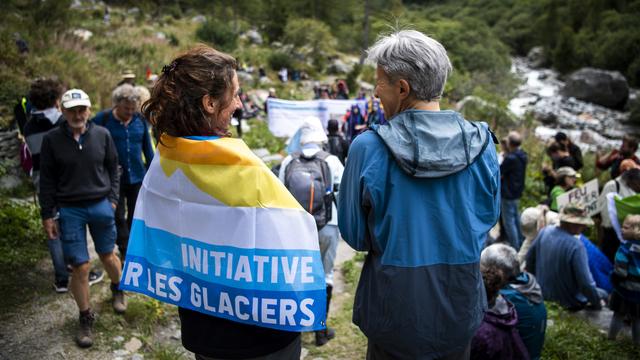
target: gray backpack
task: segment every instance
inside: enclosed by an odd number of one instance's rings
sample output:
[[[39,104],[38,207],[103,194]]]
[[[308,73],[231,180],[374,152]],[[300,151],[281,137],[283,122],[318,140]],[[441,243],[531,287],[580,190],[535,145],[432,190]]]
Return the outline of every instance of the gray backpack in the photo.
[[[330,171],[326,159],[330,154],[323,151],[319,151],[315,155],[308,157],[301,153],[297,152],[292,154],[292,159],[285,171],[285,185],[290,192],[298,201],[304,209],[313,215],[318,229],[322,228],[331,220],[333,196]]]

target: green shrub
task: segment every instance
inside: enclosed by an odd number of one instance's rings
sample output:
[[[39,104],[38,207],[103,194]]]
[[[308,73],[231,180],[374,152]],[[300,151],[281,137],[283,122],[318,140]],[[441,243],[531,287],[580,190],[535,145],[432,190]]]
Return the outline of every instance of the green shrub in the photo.
[[[168,36],[169,41],[168,39],[170,45],[176,47],[180,45],[180,42],[176,35],[172,33],[169,33]]]
[[[283,52],[277,51],[270,54],[267,61],[269,66],[272,70],[277,71],[284,67],[291,69],[293,64],[293,60],[292,60],[291,56]]]
[[[243,135],[243,139],[250,149],[266,148],[271,154],[279,153],[284,149],[285,145],[284,140],[276,137],[269,131],[267,123],[264,121],[253,119],[248,122],[252,130]]]
[[[208,20],[197,29],[196,34],[197,38],[203,41],[211,44],[216,48],[226,52],[231,52],[236,48],[237,42],[237,34],[235,34],[230,26],[221,22],[212,20]]]
[[[594,326],[586,321],[564,310],[554,303],[546,302],[548,313],[548,319],[553,322],[547,327],[542,355],[542,359],[640,359],[640,347],[634,346],[630,340],[626,339],[611,341]]]
[[[2,255],[0,258],[0,271],[13,270],[33,267],[36,262],[45,256],[46,252],[46,238],[41,225],[38,209],[32,202],[22,202],[18,203],[4,198],[0,198],[0,252]]]
[[[336,41],[332,34],[328,25],[321,21],[313,19],[290,18],[284,30],[283,40],[287,43],[293,45],[300,54],[311,58],[316,71],[323,71],[326,65],[326,60],[328,56],[335,52]]]
[[[348,87],[352,96],[353,96],[357,94],[359,90],[357,81],[358,77],[362,71],[363,67],[363,66],[359,64],[355,64],[353,68],[349,74],[347,74],[346,81]]]

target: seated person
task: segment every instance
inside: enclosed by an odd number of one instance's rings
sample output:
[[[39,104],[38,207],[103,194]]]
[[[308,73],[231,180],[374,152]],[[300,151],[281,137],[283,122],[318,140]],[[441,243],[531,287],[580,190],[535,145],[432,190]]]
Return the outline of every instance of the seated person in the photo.
[[[576,311],[587,307],[598,310],[602,308],[601,299],[607,297],[604,291],[599,292],[589,269],[587,253],[583,243],[575,236],[582,233],[589,226],[594,224],[583,205],[575,204],[568,204],[560,211],[560,226],[548,226],[542,229],[530,247],[526,259],[526,270],[535,275],[542,289],[544,299],[557,302],[566,309]]]
[[[541,289],[534,276],[526,272],[521,272],[519,263],[515,249],[505,244],[495,244],[483,249],[481,256],[481,268],[495,267],[499,268],[508,276],[506,285],[500,289],[500,294],[515,306],[518,317],[516,327],[531,359],[540,359],[545,336],[547,313],[543,298]]]
[[[556,171],[563,167],[569,167],[575,170],[578,167],[575,159],[570,154],[569,150],[562,144],[554,141],[547,149],[547,154],[550,158],[552,162],[552,166],[544,165],[542,169],[543,179],[548,195],[556,182],[557,175]]]
[[[516,328],[518,317],[515,306],[499,294],[499,290],[507,283],[507,275],[497,266],[485,266],[481,265],[481,271],[486,292],[489,308],[486,312],[479,328],[471,341],[471,359],[529,359],[528,352]]]
[[[556,172],[556,185],[552,189],[550,195],[550,201],[551,199],[550,208],[552,210],[558,212],[557,198],[561,195],[565,193],[574,188],[578,177],[580,176],[574,169],[568,166],[560,167]]]
[[[608,335],[609,339],[614,340],[623,326],[625,317],[631,322],[632,334],[632,340],[636,345],[640,345],[640,215],[627,215],[624,220],[622,227],[622,234],[625,241],[620,246],[615,257],[615,269],[611,276],[614,286],[614,290],[611,297],[610,307],[614,312],[611,322]]]
[[[554,135],[555,140],[558,144],[563,145],[568,152],[570,156],[573,160],[575,167],[572,167],[578,172],[583,166],[583,159],[581,149],[575,144],[571,140],[566,133],[562,132],[557,132],[555,136]]]
[[[596,284],[597,288],[604,290],[609,294],[613,289],[609,276],[613,270],[613,265],[596,245],[594,245],[585,235],[581,234],[579,237],[583,244],[587,253],[589,269]]]
[[[621,174],[620,167],[622,161],[626,159],[632,159],[635,163],[640,164],[640,159],[635,154],[638,149],[638,140],[630,136],[624,135],[620,149],[615,149],[606,155],[602,156],[596,153],[596,166],[602,170],[610,169],[611,178],[614,179]]]
[[[604,185],[598,199],[598,209],[602,220],[601,224],[602,238],[600,244],[600,248],[609,261],[613,263],[615,254],[620,244],[618,237],[613,227],[608,209],[607,193],[616,193],[623,198],[634,195],[640,191],[640,167],[631,159],[622,160],[620,167],[621,175],[616,178],[609,181]]]

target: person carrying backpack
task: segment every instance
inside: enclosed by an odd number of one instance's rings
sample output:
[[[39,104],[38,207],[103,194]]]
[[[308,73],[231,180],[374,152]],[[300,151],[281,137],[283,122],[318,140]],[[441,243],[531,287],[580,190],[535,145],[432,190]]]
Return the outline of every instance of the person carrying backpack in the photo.
[[[338,120],[330,119],[328,122],[327,131],[328,129],[328,141],[325,150],[331,154],[336,156],[344,166],[346,159],[347,155],[349,146],[349,142],[339,133],[339,125]]]
[[[333,267],[336,255],[339,233],[338,229],[336,200],[339,186],[344,168],[338,157],[321,150],[328,140],[319,118],[311,117],[305,120],[299,130],[299,139],[300,151],[296,151],[287,156],[283,161],[279,172],[279,178],[305,209],[314,216],[318,228],[319,242],[327,287],[327,311],[328,313],[333,287]],[[335,337],[335,331],[328,326],[325,330],[315,331],[316,346],[322,346]]]

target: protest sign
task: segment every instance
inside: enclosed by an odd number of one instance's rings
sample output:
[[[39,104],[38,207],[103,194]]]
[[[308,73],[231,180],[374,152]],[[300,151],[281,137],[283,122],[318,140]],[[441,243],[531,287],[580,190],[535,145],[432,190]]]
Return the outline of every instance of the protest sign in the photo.
[[[326,287],[314,219],[302,208],[281,183],[241,140],[228,138],[176,138],[164,136],[143,183],[137,202],[121,284],[122,289],[141,293],[171,304],[234,321],[286,331],[312,331],[324,328],[326,316]]]
[[[557,197],[558,210],[560,209],[569,203],[575,203],[584,205],[588,212],[589,216],[595,216],[598,212],[597,201],[599,196],[598,183],[598,179],[593,179],[585,184],[581,187],[573,189]]]
[[[365,113],[366,100],[341,100],[327,99],[303,101],[295,101],[267,98],[269,131],[276,136],[281,137],[292,137],[301,125],[306,117],[313,116],[317,117],[322,121],[325,130],[329,119],[336,119],[341,120],[353,104],[357,104],[362,112],[360,113]]]

